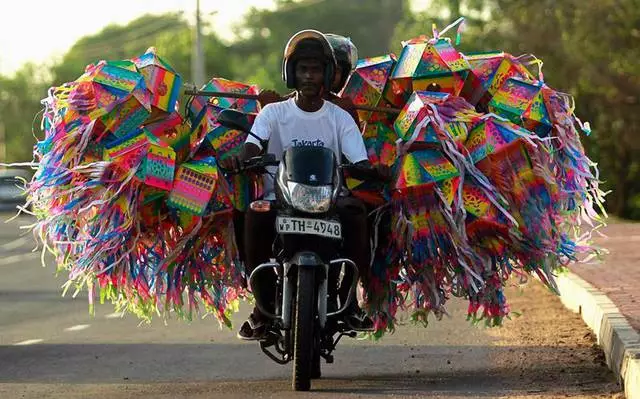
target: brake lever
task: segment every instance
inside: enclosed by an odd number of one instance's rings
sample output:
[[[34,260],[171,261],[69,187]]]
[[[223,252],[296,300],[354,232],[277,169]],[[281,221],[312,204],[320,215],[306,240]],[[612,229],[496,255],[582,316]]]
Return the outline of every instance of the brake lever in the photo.
[[[280,161],[276,160],[274,154],[267,154],[251,158],[245,162],[245,169],[257,167],[256,168],[262,167],[273,166],[278,166],[280,163]]]

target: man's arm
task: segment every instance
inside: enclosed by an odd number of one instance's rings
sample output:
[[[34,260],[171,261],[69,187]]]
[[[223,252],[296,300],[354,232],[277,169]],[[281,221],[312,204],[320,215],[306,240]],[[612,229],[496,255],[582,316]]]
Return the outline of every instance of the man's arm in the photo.
[[[249,142],[245,142],[242,146],[241,150],[239,153],[239,158],[241,161],[245,161],[251,158],[255,157],[259,155],[263,152],[262,149],[253,143]]]
[[[265,107],[257,116],[251,129],[252,134],[248,136],[239,153],[228,157],[221,161],[220,164],[223,168],[236,170],[240,169],[243,162],[251,158],[259,155],[264,149],[261,144],[269,140],[272,129],[272,120],[274,116],[272,107]]]
[[[263,109],[267,104],[284,101],[287,99],[279,95],[276,91],[272,90],[262,90],[258,95],[258,101]]]
[[[266,89],[261,91],[258,95],[258,101],[263,109],[267,105],[273,103],[285,101],[295,97],[296,92],[294,91],[288,93],[283,96],[273,90]],[[339,97],[335,96],[334,97],[339,99]],[[359,123],[358,121],[355,122]]]
[[[343,153],[347,159],[363,172],[370,171],[374,171],[377,176],[385,181],[391,181],[391,169],[385,165],[380,164],[375,167],[370,163],[361,133],[353,120],[343,113],[339,118],[339,135],[341,142],[341,148]]]

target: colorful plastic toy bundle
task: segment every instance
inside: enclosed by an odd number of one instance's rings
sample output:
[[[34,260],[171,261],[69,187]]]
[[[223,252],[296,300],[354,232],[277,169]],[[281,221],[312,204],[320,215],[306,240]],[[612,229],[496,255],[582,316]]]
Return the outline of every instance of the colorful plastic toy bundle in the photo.
[[[110,299],[120,309],[126,309],[148,320],[155,313],[167,314],[171,309],[187,316],[201,304],[225,323],[238,298],[245,295],[233,230],[233,204],[245,204],[259,189],[259,184],[248,179],[226,181],[219,172],[215,158],[245,139],[239,132],[226,131],[215,123],[215,113],[224,108],[239,104],[195,97],[194,103],[202,104],[200,119],[207,115],[207,124],[185,122],[176,109],[181,80],[169,65],[151,50],[132,61],[102,62],[90,66],[78,80],[53,89],[45,101],[44,127],[45,137],[34,149],[39,168],[29,187],[29,197],[38,221],[35,229],[48,250],[55,255],[59,268],[69,270],[69,285],[86,286],[93,293],[99,287],[101,300]],[[224,85],[247,91],[256,89],[239,83],[216,79],[208,84],[217,89]],[[245,102],[241,109],[250,112],[257,111],[256,105]]]
[[[400,114],[360,111],[370,162],[392,166],[397,179],[387,187],[348,179],[349,188],[373,208],[372,256],[370,273],[362,277],[366,308],[375,319],[377,335],[394,328],[398,308],[411,309],[414,320],[425,322],[431,311],[438,317],[446,312],[446,302],[452,295],[469,299],[469,318],[496,326],[510,312],[503,290],[510,276],[536,275],[554,289],[553,275],[583,252],[592,250],[584,239],[589,231],[580,231],[581,220],[594,226],[603,222],[594,209],[602,206],[603,194],[598,188],[597,171],[584,152],[570,97],[552,89],[528,70],[532,57],[516,57],[500,52],[466,55],[457,51],[450,41],[434,31],[434,38],[420,37],[405,42],[400,56],[390,55],[361,60],[342,93],[358,105],[401,108]],[[171,309],[187,317],[201,305],[227,325],[238,300],[246,296],[234,236],[232,212],[245,209],[261,192],[260,180],[244,176],[225,178],[217,168],[217,161],[239,149],[247,134],[218,125],[216,117],[223,108],[239,109],[251,120],[260,109],[255,100],[195,97],[188,100],[184,117],[177,110],[180,76],[152,50],[135,59],[91,65],[78,80],[52,89],[44,102],[44,138],[34,149],[40,167],[27,189],[37,220],[36,231],[61,268],[69,271],[69,283],[100,292],[100,298],[149,320],[155,312],[165,316]],[[257,87],[215,77],[202,89],[257,94]]]
[[[371,131],[380,131],[379,124],[368,121],[363,130],[368,153],[380,154],[391,142],[396,141],[395,161],[396,183],[381,194],[392,204],[387,210],[390,223],[377,225],[376,237],[381,246],[375,248],[371,274],[364,284],[369,313],[376,315],[377,332],[392,328],[398,308],[410,308],[414,320],[424,320],[431,311],[438,317],[446,311],[444,305],[451,295],[469,299],[469,319],[499,325],[510,309],[502,291],[512,273],[522,277],[533,274],[555,290],[554,275],[583,252],[595,251],[584,240],[589,232],[579,232],[580,219],[584,218],[593,227],[604,222],[593,208],[602,206],[603,194],[598,188],[597,172],[581,146],[578,129],[582,124],[573,114],[570,97],[546,86],[541,71],[536,79],[528,67],[539,62],[532,56],[516,57],[500,52],[465,55],[456,51],[449,40],[441,37],[435,31],[434,38],[421,37],[406,41],[397,62],[390,68],[386,65],[397,58],[393,55],[360,61],[342,93],[359,105],[380,106],[383,101],[403,108],[391,126],[397,137],[371,135]],[[365,199],[374,197],[367,187],[353,185],[354,194]],[[370,203],[377,207],[385,200]],[[370,154],[371,161],[380,161]]]

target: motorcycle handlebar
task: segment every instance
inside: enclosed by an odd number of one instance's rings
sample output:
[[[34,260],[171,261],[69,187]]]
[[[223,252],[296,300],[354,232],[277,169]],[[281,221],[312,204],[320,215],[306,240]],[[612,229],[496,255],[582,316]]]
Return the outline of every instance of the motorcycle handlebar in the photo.
[[[229,174],[238,174],[255,171],[263,171],[268,166],[278,166],[280,162],[275,159],[275,155],[271,154],[266,154],[259,156],[253,157],[243,162],[240,168],[235,170],[224,168],[219,165],[220,170],[224,173]],[[383,182],[387,180],[384,176],[381,176],[377,169],[362,165],[354,164],[342,164],[337,167],[343,171],[347,171],[353,178],[372,181],[371,180]]]
[[[239,174],[258,170],[262,170],[268,166],[278,166],[280,162],[276,160],[274,154],[265,154],[265,155],[253,157],[243,162],[239,169],[229,169],[225,168],[218,164],[218,166],[223,173],[230,174]]]
[[[355,164],[343,164],[338,166],[341,169],[348,172],[350,176],[356,179],[362,180],[366,180],[370,181],[372,180],[376,181],[385,182],[387,179],[379,173],[377,169],[371,167]]]

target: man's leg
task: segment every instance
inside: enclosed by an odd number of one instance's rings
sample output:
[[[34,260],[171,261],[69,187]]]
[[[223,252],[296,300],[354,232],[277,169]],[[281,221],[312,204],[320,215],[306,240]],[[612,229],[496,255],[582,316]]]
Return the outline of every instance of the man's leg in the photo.
[[[365,268],[361,271],[365,271],[368,267],[370,254],[369,251],[369,241],[367,225],[367,213],[365,205],[360,199],[353,197],[339,197],[337,203],[337,210],[342,223],[345,242],[345,250],[360,269]]]
[[[364,276],[368,273],[370,261],[370,249],[369,236],[367,226],[367,214],[366,209],[362,201],[354,197],[339,197],[337,204],[337,209],[343,228],[344,247],[343,252],[344,256],[354,261],[358,268],[360,276]],[[351,315],[348,317],[352,322],[354,328],[369,328],[370,320],[366,321],[362,316],[355,297],[350,308]],[[342,302],[347,299],[349,288],[349,284],[343,284],[338,291]],[[352,280],[352,273],[350,268],[347,268],[344,276],[346,281]]]
[[[245,214],[244,223],[244,254],[246,278],[248,284],[251,273],[256,267],[262,263],[268,262],[272,255],[272,246],[276,235],[275,228],[275,219],[276,215],[275,211],[263,212],[258,212],[248,209]],[[240,338],[247,339],[257,339],[264,331],[265,316],[255,307],[249,318],[242,326],[238,334]],[[269,302],[275,299],[276,285],[276,277],[275,273],[265,272],[261,278],[259,286],[251,287],[255,297],[264,298],[263,302]]]

